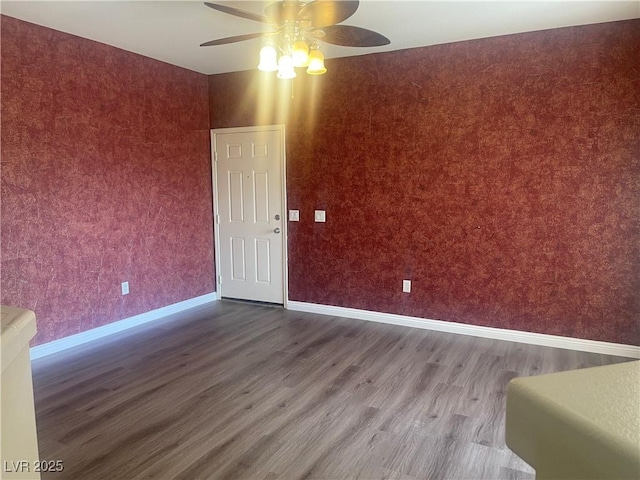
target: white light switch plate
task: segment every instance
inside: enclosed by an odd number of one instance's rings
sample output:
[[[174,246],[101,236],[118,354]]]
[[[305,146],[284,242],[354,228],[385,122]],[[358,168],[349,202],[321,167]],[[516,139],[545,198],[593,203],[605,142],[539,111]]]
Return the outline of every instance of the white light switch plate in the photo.
[[[127,281],[121,283],[121,289],[122,295],[126,295],[129,294],[129,282]]]
[[[323,210],[315,210],[315,214],[314,216],[315,222],[326,222],[326,212]]]
[[[405,293],[410,293],[411,291],[411,280],[403,280],[403,287],[402,291]]]
[[[289,210],[289,221],[299,221],[299,210]]]

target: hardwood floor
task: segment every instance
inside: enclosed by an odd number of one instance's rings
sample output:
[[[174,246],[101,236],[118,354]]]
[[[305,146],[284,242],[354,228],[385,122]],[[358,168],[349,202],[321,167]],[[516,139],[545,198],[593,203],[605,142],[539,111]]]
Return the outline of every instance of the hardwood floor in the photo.
[[[41,460],[63,460],[64,472],[44,474],[42,478],[103,479],[241,479],[372,478],[399,479],[481,478],[534,479],[533,471],[504,445],[505,387],[510,378],[619,362],[627,359],[614,357],[287,311],[277,308],[222,301],[215,305],[113,336],[95,346],[85,346],[34,362],[33,373]]]

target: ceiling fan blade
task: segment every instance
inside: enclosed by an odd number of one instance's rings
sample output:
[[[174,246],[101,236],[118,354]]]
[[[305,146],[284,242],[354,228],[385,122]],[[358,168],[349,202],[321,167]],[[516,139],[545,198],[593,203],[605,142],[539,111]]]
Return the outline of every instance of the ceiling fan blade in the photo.
[[[269,18],[255,13],[246,11],[223,5],[213,3],[205,2],[204,4],[212,9],[216,10],[232,15],[247,19],[252,20],[259,22],[272,24],[272,22]]]
[[[239,42],[252,39],[261,37],[269,34],[262,33],[257,33],[247,34],[223,38],[203,43],[199,46],[202,46],[200,47],[221,45]]]
[[[318,39],[327,43],[341,46],[362,47],[370,47],[387,45],[391,43],[388,38],[376,32],[359,27],[343,25],[332,25],[334,26],[323,27],[322,30],[325,34],[324,36],[317,36]]]
[[[298,13],[302,5],[298,1],[283,0],[285,1],[280,1],[267,5],[264,10],[265,14],[271,21],[273,23],[277,25],[283,25],[286,21],[295,22],[298,17]]]
[[[360,1],[334,0],[316,0],[305,5],[301,8],[298,14],[298,20],[303,21],[309,21],[312,27],[321,28],[334,25],[343,21],[352,16],[358,8]]]

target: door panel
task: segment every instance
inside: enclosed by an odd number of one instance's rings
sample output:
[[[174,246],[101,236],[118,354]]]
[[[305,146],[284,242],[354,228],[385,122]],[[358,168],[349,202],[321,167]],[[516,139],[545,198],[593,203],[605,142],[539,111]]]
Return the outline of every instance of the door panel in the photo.
[[[233,280],[246,281],[245,246],[245,238],[237,238],[230,237],[231,247],[231,273],[232,271],[231,279]]]
[[[240,171],[228,171],[229,185],[229,197],[227,200],[229,208],[229,218],[231,222],[244,222],[244,217],[243,198],[244,194],[243,181],[243,173]]]
[[[269,223],[269,189],[268,172],[264,171],[265,172],[254,172],[254,197],[255,205],[254,203],[255,221],[257,223]]]
[[[216,169],[219,218],[218,231],[219,238],[220,296],[276,303],[284,303],[284,251],[282,186],[283,150],[281,130],[277,129],[226,133],[215,133]]]
[[[270,283],[271,281],[270,249],[270,241],[267,239],[256,239],[255,245],[256,247],[256,281],[260,283]]]

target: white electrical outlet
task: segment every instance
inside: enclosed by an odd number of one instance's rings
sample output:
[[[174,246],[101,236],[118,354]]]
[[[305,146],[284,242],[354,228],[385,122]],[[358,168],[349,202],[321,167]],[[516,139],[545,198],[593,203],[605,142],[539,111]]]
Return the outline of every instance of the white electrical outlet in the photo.
[[[122,295],[125,295],[129,294],[129,282],[127,281],[121,283],[121,289]]]
[[[403,293],[410,293],[411,291],[411,280],[403,280],[403,282],[402,289]]]

